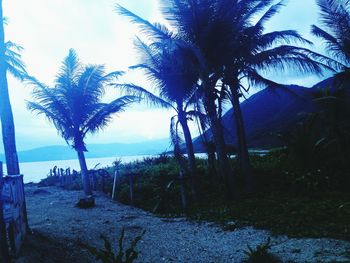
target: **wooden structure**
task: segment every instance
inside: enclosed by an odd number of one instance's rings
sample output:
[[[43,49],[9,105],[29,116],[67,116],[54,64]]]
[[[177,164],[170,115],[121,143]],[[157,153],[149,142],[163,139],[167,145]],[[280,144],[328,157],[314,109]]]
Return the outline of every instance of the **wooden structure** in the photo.
[[[0,180],[0,247],[0,259],[4,259],[4,262],[10,262],[10,257],[16,255],[20,249],[27,230],[27,223],[24,191],[23,176],[21,175],[9,176],[3,177],[1,173]]]

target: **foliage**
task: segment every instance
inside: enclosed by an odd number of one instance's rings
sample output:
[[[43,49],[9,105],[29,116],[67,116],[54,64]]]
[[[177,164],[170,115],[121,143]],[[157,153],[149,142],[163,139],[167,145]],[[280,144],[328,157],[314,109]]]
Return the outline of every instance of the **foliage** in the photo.
[[[141,239],[145,232],[144,231],[139,235],[132,240],[130,244],[130,247],[126,249],[124,248],[125,228],[123,227],[119,238],[118,247],[118,253],[114,254],[112,246],[108,238],[101,234],[101,238],[104,243],[104,249],[99,249],[86,244],[80,244],[85,248],[93,255],[96,257],[96,260],[100,260],[104,263],[131,263],[135,261],[138,257],[138,253],[135,249],[137,244]]]
[[[248,258],[243,262],[250,263],[275,263],[282,262],[276,256],[272,255],[269,251],[271,248],[271,240],[269,237],[268,240],[264,243],[259,245],[254,249],[252,249],[248,244],[247,248],[248,247],[244,252]]]
[[[330,89],[326,88],[321,88],[314,93],[315,106],[319,111],[309,114],[305,119],[296,125],[285,139],[287,148],[286,153],[287,162],[284,167],[290,174],[298,174],[295,178],[294,183],[303,183],[306,187],[304,190],[308,191],[338,189],[344,189],[349,185],[350,179],[345,175],[349,169],[348,160],[350,156],[350,110],[348,102],[349,98],[345,89],[339,87]]]
[[[251,225],[260,228],[269,229],[276,233],[287,234],[292,236],[331,237],[349,239],[350,219],[350,207],[349,203],[350,197],[346,190],[350,187],[350,182],[346,180],[348,172],[340,170],[336,167],[331,170],[324,170],[312,172],[297,170],[292,170],[292,165],[287,166],[289,161],[287,149],[282,149],[273,151],[265,156],[251,155],[253,171],[256,179],[256,194],[242,195],[240,199],[232,202],[226,201],[224,191],[225,187],[220,180],[208,172],[205,160],[197,160],[197,168],[199,172],[198,188],[200,192],[205,193],[197,203],[191,204],[187,212],[188,217],[195,220],[207,220],[216,222],[225,227],[227,222],[234,220],[238,226]],[[136,162],[134,171],[137,171],[135,182],[135,198],[134,205],[143,209],[153,212],[156,205],[157,207],[156,213],[165,216],[183,216],[180,199],[179,186],[176,179],[169,189],[168,183],[174,180],[178,166],[175,160],[170,159],[165,163],[156,163],[156,161]],[[126,180],[119,185],[118,194],[118,201],[129,204],[128,181]],[[238,160],[232,159],[230,164],[238,172]],[[127,170],[133,169],[130,163]],[[340,178],[342,183],[335,183]]]
[[[242,195],[240,199],[230,202],[226,200],[224,192],[225,187],[221,181],[209,172],[206,160],[196,159],[199,180],[198,184],[199,192],[204,193],[198,201],[189,206],[186,216],[194,220],[203,220],[216,222],[228,230],[227,222],[235,221],[235,227],[248,225],[271,230],[275,233],[301,237],[331,237],[343,239],[350,239],[350,196],[348,192],[350,182],[348,177],[349,171],[342,167],[335,166],[321,171],[314,170],[310,171],[299,169],[293,169],[286,149],[277,149],[264,156],[254,155],[250,156],[256,181],[256,193],[248,195]],[[131,172],[134,176],[134,205],[145,210],[169,217],[184,216],[181,204],[179,184],[176,178],[178,174],[179,167],[175,159],[165,155],[158,158],[148,158],[128,164],[121,164],[119,168],[121,177],[117,187],[117,193],[118,201],[130,205],[128,176]],[[238,172],[238,161],[232,158],[231,165]],[[107,168],[112,176],[114,173],[114,167]],[[108,185],[112,186],[112,179]]]
[[[90,65],[84,66],[79,60],[75,51],[71,49],[68,55],[64,60],[60,71],[56,78],[54,87],[49,87],[39,81],[33,77],[28,77],[28,82],[34,86],[33,96],[35,100],[34,102],[28,102],[28,108],[33,111],[46,116],[50,122],[52,122],[61,136],[75,149],[79,151],[86,151],[84,140],[86,133],[95,133],[107,126],[111,119],[112,114],[119,113],[125,110],[128,105],[138,99],[133,96],[124,96],[116,99],[109,103],[102,103],[102,97],[104,94],[106,86],[115,78],[120,76],[123,72],[113,72],[106,75],[104,65]]]

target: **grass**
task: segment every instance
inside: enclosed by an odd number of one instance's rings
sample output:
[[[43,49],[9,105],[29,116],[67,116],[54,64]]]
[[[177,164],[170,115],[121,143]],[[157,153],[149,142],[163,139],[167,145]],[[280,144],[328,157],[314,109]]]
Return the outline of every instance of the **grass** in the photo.
[[[274,234],[286,234],[293,237],[330,237],[350,240],[350,207],[343,205],[350,200],[350,195],[342,194],[337,193],[310,197],[288,195],[280,193],[273,193],[269,194],[265,193],[243,198],[239,201],[223,203],[213,201],[208,205],[198,204],[190,208],[188,216],[193,219],[214,221],[224,226],[228,222],[234,220],[240,226],[251,225],[258,228],[271,230]]]

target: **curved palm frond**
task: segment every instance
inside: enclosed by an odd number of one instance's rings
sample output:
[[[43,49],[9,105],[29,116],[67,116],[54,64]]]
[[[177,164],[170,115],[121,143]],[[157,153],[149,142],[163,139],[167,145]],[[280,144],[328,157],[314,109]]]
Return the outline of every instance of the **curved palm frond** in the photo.
[[[109,103],[100,103],[94,106],[99,109],[82,124],[81,130],[84,135],[88,133],[94,133],[106,127],[112,119],[112,115],[116,113],[120,113],[124,111],[128,105],[135,102],[139,102],[138,98],[134,96],[125,96],[118,98],[113,101]]]
[[[140,26],[141,32],[150,38],[159,40],[172,38],[173,35],[171,31],[168,30],[164,27],[157,23],[158,24],[152,24],[146,20],[138,16],[132,12],[122,6],[118,4],[116,6],[116,11],[120,14],[122,15],[130,18],[132,22],[137,24]]]
[[[315,25],[312,26],[311,32],[316,36],[323,39],[325,41],[328,52],[333,56],[333,58],[344,64],[344,66],[349,66],[350,64],[350,5],[348,0],[317,0],[317,3],[320,8],[321,12],[321,24],[327,28],[327,31]]]
[[[260,29],[262,31],[260,31],[261,33],[264,29],[264,24],[279,12],[282,7],[285,6],[285,0],[283,0],[275,4],[270,6],[270,7],[263,15],[258,21],[255,25],[255,27]],[[262,2],[264,2],[263,0]]]
[[[22,61],[22,57],[20,53],[23,51],[23,47],[20,46],[8,40],[5,44],[5,59],[7,66],[7,71],[13,76],[18,79],[22,81],[26,78],[27,74],[25,63]]]
[[[172,108],[176,110],[176,109],[171,103],[167,101],[147,90],[141,87],[134,84],[119,84],[115,83],[117,84],[109,84],[117,88],[122,92],[126,94],[129,94],[138,98],[144,101],[150,105],[165,108]]]

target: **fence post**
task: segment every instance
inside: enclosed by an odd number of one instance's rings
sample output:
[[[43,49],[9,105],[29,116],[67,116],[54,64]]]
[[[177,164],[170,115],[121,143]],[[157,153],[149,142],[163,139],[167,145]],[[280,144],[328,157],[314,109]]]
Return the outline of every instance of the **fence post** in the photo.
[[[133,174],[131,174],[129,175],[129,179],[130,195],[130,200],[131,204],[133,204],[134,198],[134,181]]]
[[[119,176],[119,172],[117,167],[116,170],[114,174],[113,186],[112,191],[112,198],[115,202],[117,199],[117,192],[116,194],[117,186],[117,180]]]

